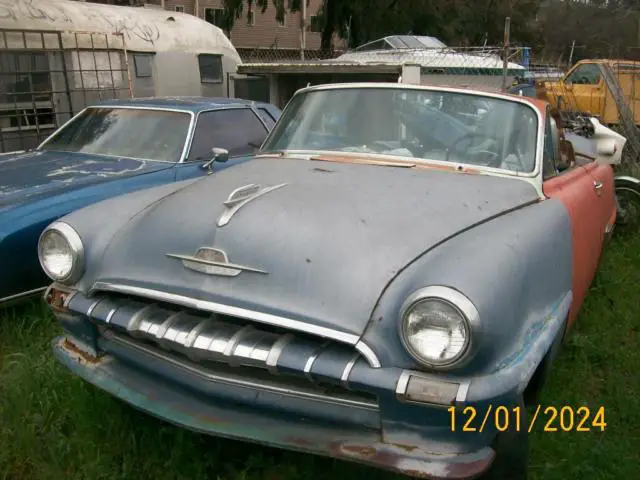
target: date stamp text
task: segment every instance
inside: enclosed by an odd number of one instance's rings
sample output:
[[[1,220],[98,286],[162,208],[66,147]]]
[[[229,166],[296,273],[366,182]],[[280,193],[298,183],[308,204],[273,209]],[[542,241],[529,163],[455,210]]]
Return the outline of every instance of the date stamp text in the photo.
[[[577,432],[604,431],[607,425],[605,419],[605,408],[602,406],[596,409],[592,409],[586,406],[581,406],[576,408],[569,406],[558,407],[537,405],[533,414],[529,414],[519,406],[514,407],[498,406],[489,405],[485,410],[481,411],[475,407],[468,406],[461,410],[455,407],[448,408],[451,431],[474,432],[482,432],[488,428],[503,432],[509,430],[521,431],[526,429],[530,434],[537,426],[545,432]]]

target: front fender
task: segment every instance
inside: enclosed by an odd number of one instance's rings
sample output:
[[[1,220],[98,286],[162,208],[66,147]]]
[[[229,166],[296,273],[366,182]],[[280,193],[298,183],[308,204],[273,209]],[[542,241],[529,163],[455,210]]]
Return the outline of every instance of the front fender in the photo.
[[[566,298],[571,296],[572,274],[572,256],[571,229],[568,214],[560,202],[550,199],[508,213],[461,233],[427,252],[399,272],[380,297],[362,339],[376,351],[382,364],[417,370],[422,369],[403,348],[400,338],[400,308],[406,298],[418,289],[432,285],[449,286],[465,294],[474,304],[480,315],[480,328],[473,332],[471,358],[469,362],[451,372],[450,375],[464,377],[490,374],[506,367],[510,359],[517,359],[519,354],[531,347],[541,333],[545,320],[569,307]]]
[[[93,283],[94,274],[93,269],[101,264],[100,259],[104,251],[113,237],[125,225],[138,214],[157,202],[192,183],[207,178],[201,177],[196,179],[192,179],[145,189],[104,200],[73,212],[59,219],[59,221],[67,223],[75,229],[82,239],[85,255],[85,264],[87,269],[81,279],[75,284],[74,288],[86,292],[90,289]]]

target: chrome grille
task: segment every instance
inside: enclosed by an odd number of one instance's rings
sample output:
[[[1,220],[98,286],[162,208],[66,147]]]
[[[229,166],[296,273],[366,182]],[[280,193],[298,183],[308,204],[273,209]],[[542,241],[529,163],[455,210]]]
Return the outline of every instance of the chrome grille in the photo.
[[[141,345],[157,346],[166,351],[178,353],[201,365],[221,364],[236,367],[251,367],[267,373],[283,373],[293,380],[305,382],[321,390],[329,387],[355,394],[376,402],[376,395],[370,392],[355,392],[350,384],[353,373],[359,369],[361,373],[370,370],[369,362],[351,345],[343,344],[324,338],[296,333],[244,319],[216,313],[212,314],[166,303],[150,303],[149,299],[102,292],[91,297],[77,293],[66,302],[70,310],[89,317],[102,330],[126,335]],[[239,369],[238,375],[250,374]]]
[[[150,305],[138,311],[125,328],[132,337],[153,342],[168,350],[179,351],[195,361],[212,360],[242,366],[269,366],[268,361],[271,355],[271,366],[275,365],[279,348],[292,337],[289,335],[259,330],[252,326],[228,321],[215,314],[205,318],[200,315],[182,311],[172,312],[155,305]]]

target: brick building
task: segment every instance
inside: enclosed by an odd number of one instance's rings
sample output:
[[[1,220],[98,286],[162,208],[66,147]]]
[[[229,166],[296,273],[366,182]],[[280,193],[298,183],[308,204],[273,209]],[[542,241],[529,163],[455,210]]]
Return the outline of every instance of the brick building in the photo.
[[[236,20],[230,34],[230,39],[243,57],[265,57],[260,60],[269,59],[269,55],[275,60],[291,57],[298,58],[301,45],[301,26],[302,13],[286,14],[282,23],[276,21],[274,7],[270,3],[268,9],[263,13],[254,6],[251,16],[247,19],[248,6],[245,2],[245,10],[242,17]],[[90,0],[95,2],[128,5],[139,5],[156,6],[171,11],[178,11],[198,16],[219,27],[223,27],[223,0]],[[324,0],[310,0],[307,10],[305,49],[308,55],[318,57],[321,36],[316,14]],[[334,43],[334,48],[341,49],[341,42],[336,39]]]

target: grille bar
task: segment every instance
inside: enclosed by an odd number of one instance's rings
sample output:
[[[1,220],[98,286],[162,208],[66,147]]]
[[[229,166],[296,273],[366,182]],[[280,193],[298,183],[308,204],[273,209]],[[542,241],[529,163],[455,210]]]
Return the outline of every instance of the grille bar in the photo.
[[[239,367],[253,367],[273,373],[286,373],[305,378],[312,384],[330,384],[339,388],[349,389],[349,377],[357,363],[367,364],[366,360],[353,346],[317,337],[308,337],[274,329],[269,331],[267,326],[253,323],[249,320],[185,309],[171,304],[150,303],[145,299],[119,297],[115,295],[99,295],[89,298],[81,294],[75,294],[68,302],[68,309],[91,318],[98,325],[119,332],[145,344],[158,346],[167,351],[179,353],[198,363],[214,362]]]

